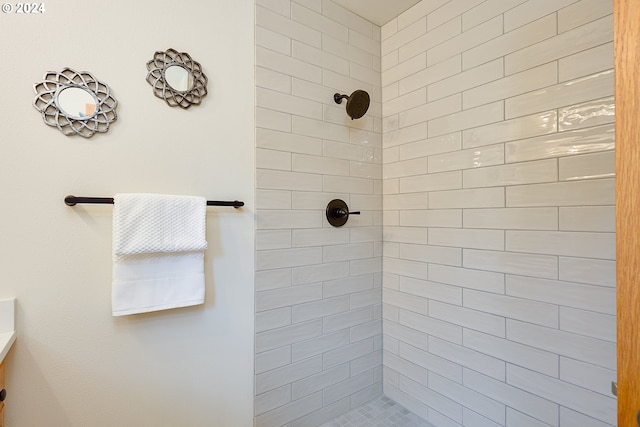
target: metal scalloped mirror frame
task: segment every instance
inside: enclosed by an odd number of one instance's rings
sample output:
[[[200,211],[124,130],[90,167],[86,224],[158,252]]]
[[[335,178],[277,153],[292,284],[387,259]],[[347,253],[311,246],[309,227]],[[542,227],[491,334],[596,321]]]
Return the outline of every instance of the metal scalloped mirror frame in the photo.
[[[167,104],[172,107],[177,106],[186,109],[193,105],[197,105],[201,103],[202,99],[207,93],[207,78],[203,72],[200,64],[192,59],[190,55],[184,52],[180,53],[173,49],[169,49],[166,51],[156,51],[153,59],[147,62],[148,73],[146,79],[153,88],[154,95],[159,98],[164,99]],[[168,83],[165,74],[168,68],[178,66],[188,71],[193,82],[190,88],[184,91],[177,90]]]
[[[64,135],[78,135],[88,138],[97,133],[107,132],[111,123],[117,119],[116,109],[117,101],[111,94],[109,86],[95,78],[91,73],[84,71],[79,72],[69,68],[64,68],[61,72],[47,71],[42,81],[33,85],[36,96],[32,104],[41,114],[46,125],[57,127]],[[59,104],[59,96],[64,90],[72,88],[82,89],[92,95],[95,101],[95,105],[90,114],[82,117],[73,116],[61,108]]]

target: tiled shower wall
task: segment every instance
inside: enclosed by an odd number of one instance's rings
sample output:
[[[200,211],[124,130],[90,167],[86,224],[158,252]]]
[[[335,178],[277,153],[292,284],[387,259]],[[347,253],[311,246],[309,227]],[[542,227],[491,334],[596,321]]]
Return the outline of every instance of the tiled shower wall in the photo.
[[[382,27],[384,262],[383,290],[384,368],[384,393],[438,426],[600,427],[616,425],[616,402],[609,391],[616,369],[615,332],[614,140],[612,16],[611,0],[425,0]]]
[[[257,163],[256,370],[255,426],[316,426],[382,394],[381,286],[382,224],[380,44],[380,28],[326,0],[258,0],[256,6],[256,124]],[[344,104],[338,106],[333,100],[334,92],[349,94],[357,89],[368,90],[373,103],[364,119],[351,121],[346,114]],[[330,227],[325,217],[326,204],[335,197],[345,200],[352,211],[362,211],[341,228]]]

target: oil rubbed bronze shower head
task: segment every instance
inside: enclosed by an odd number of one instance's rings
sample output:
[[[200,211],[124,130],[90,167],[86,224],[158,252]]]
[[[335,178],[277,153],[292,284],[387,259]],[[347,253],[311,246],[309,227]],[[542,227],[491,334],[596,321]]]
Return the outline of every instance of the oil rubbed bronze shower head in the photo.
[[[341,104],[342,99],[347,99],[346,110],[347,114],[351,117],[352,120],[361,118],[367,111],[369,107],[370,103],[370,96],[366,91],[362,90],[355,90],[350,96],[344,95],[338,93],[334,94],[334,100],[337,104]]]

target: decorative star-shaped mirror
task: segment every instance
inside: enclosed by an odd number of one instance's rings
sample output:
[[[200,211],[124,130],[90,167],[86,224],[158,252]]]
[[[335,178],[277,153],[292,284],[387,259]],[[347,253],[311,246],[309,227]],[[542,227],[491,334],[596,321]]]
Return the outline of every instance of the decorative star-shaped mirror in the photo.
[[[33,86],[36,94],[33,104],[36,109],[41,112],[43,120],[47,125],[57,127],[64,135],[79,135],[87,138],[99,133],[107,132],[111,123],[117,119],[116,111],[117,101],[111,94],[108,85],[96,79],[92,74],[85,71],[79,72],[69,68],[65,68],[60,72],[49,71],[45,74],[44,79]]]
[[[190,55],[184,52],[180,53],[173,49],[165,51],[156,51],[153,59],[147,62],[148,73],[146,80],[153,87],[154,95],[164,100],[170,106],[178,106],[185,109],[201,103],[202,98],[207,94],[207,78],[203,72],[200,64],[192,59]]]

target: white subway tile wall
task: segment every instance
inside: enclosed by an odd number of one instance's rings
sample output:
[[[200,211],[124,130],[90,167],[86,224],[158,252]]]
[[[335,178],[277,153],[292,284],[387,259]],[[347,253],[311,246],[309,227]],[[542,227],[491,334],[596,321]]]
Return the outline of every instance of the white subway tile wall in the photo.
[[[312,427],[326,422],[384,393],[437,427],[460,426],[548,427],[615,426],[616,409],[608,385],[615,377],[615,250],[612,9],[611,0],[424,0],[380,28],[328,0],[256,0],[257,250],[256,262],[256,426]],[[343,106],[332,102],[335,91],[348,94],[357,88],[369,91],[373,102],[361,120],[350,121]],[[326,203],[338,197],[363,214],[337,230],[324,219]]]
[[[616,426],[616,402],[610,393],[610,382],[616,378],[615,335],[615,252],[612,0],[424,0],[382,27],[383,197],[383,388],[386,395],[438,427],[459,426],[551,427]],[[264,236],[264,243],[274,246],[287,241],[288,235]],[[274,312],[268,319],[279,324],[289,321],[285,313]],[[273,165],[285,159],[271,158]]]
[[[256,348],[255,427],[310,427],[322,424],[382,395],[382,108],[380,28],[328,0],[256,0],[256,168],[257,195],[256,232]],[[369,91],[372,106],[362,119],[351,120],[345,110],[345,102],[338,106],[333,99],[334,92],[349,94],[358,89]],[[361,216],[351,216],[345,227],[333,228],[325,218],[326,203],[335,198],[345,199],[352,211],[361,211]],[[411,61],[416,70],[426,67],[425,53]],[[428,166],[424,158],[413,167],[417,176]],[[407,78],[414,71],[403,68],[395,79]],[[426,100],[426,88],[420,97],[408,102],[423,104]]]

